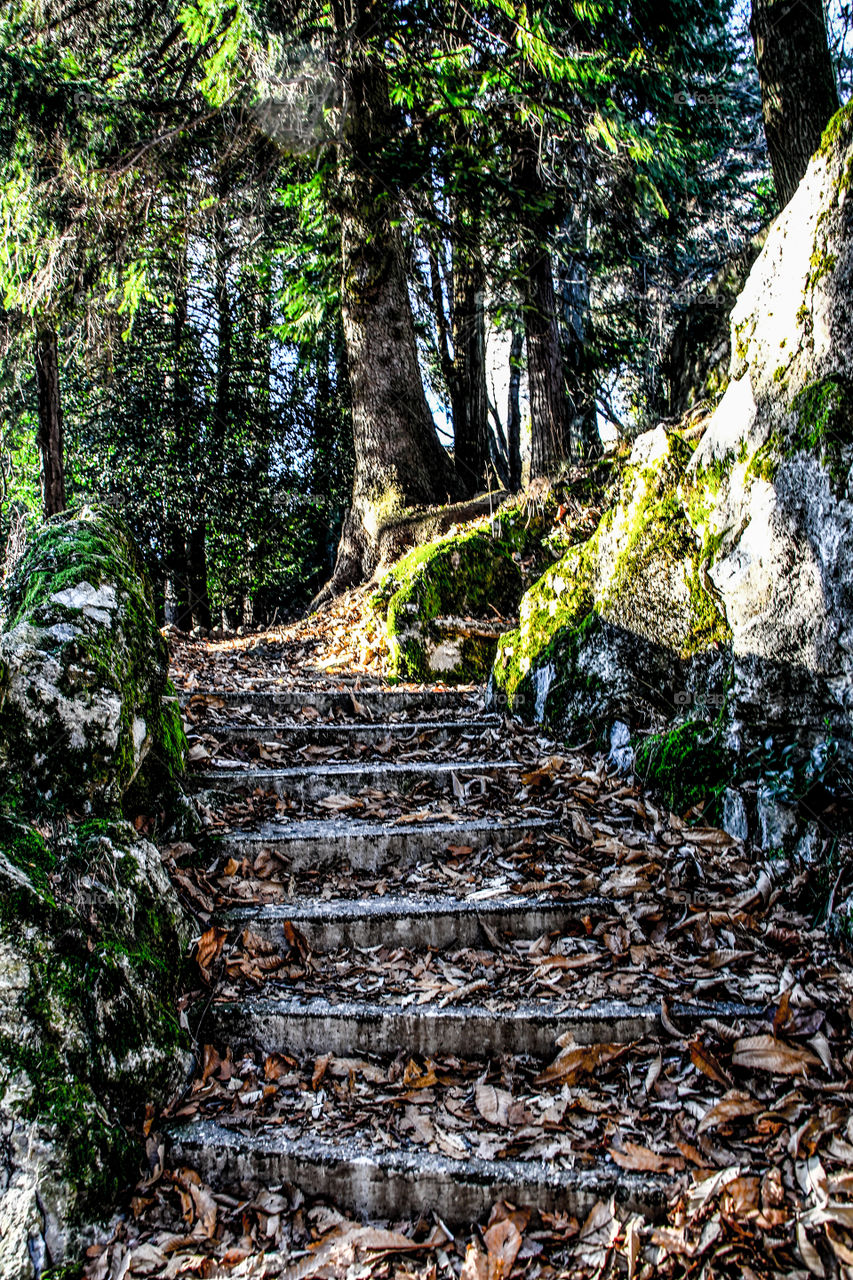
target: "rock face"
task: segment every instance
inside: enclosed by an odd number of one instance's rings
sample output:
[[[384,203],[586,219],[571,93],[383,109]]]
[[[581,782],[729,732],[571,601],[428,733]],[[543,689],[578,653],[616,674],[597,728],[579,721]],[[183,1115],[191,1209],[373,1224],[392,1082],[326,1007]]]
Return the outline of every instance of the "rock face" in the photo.
[[[4,766],[0,838],[0,1122],[4,1139],[0,1153],[0,1277],[25,1280],[78,1254],[88,1223],[98,1220],[132,1180],[140,1158],[138,1138],[146,1103],[161,1104],[181,1085],[190,1064],[174,1009],[190,927],[154,847],[121,818],[120,805],[130,786],[176,776],[182,766],[182,738],[175,704],[161,701],[167,686],[166,653],[154,623],[149,591],[130,538],[114,518],[87,511],[48,525],[37,537],[11,582],[0,652],[6,665],[6,692],[0,720]]]
[[[87,509],[54,519],[40,531],[7,583],[4,632],[0,638],[0,658],[5,674],[0,719],[4,772],[9,780],[25,778],[28,790],[35,786],[46,802],[88,804],[94,811],[117,804],[150,755],[149,769],[168,774],[182,767],[183,739],[177,705],[166,700],[167,662],[165,643],[156,628],[151,594],[139,556],[123,524],[112,514]]]
[[[691,697],[699,673],[715,690],[723,687],[723,669],[717,654],[729,635],[722,609],[703,581],[701,552],[692,534],[679,488],[691,452],[688,444],[660,428],[639,437],[620,479],[617,498],[590,540],[572,549],[526,593],[521,603],[519,629],[502,638],[494,669],[494,691],[506,697],[514,711],[587,737],[619,720],[633,727],[651,723]]]
[[[493,688],[529,717],[548,720],[568,734],[608,733],[617,719],[633,731],[664,730],[664,736],[645,751],[648,766],[657,769],[665,749],[681,774],[690,772],[695,750],[726,752],[730,781],[759,743],[799,740],[805,756],[818,750],[827,726],[849,753],[853,704],[853,506],[850,487],[853,435],[853,116],[846,108],[832,122],[795,198],[773,226],[732,316],[732,355],[729,384],[695,451],[676,434],[657,429],[637,439],[613,506],[592,539],[551,569],[522,601],[520,630],[503,639],[494,670]],[[790,843],[798,824],[757,819],[753,803],[754,834]],[[724,806],[740,831],[744,825],[744,810],[730,791]],[[695,727],[678,739],[685,752],[675,763],[671,734],[689,722]],[[724,776],[715,779],[722,805]]]

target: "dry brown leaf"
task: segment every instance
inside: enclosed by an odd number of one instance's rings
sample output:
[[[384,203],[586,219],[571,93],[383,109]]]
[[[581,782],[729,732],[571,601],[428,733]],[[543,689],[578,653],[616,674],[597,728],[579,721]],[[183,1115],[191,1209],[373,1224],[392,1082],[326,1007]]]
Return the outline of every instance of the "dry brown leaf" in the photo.
[[[732,1090],[708,1110],[697,1127],[697,1133],[700,1134],[716,1127],[727,1124],[735,1120],[751,1117],[759,1113],[765,1109],[763,1104],[758,1102],[748,1094],[737,1090]]]
[[[608,1148],[610,1156],[618,1166],[626,1170],[656,1172],[666,1169],[683,1168],[684,1161],[679,1157],[665,1157],[640,1144],[625,1140],[620,1149],[614,1146]]]
[[[809,1068],[821,1068],[820,1059],[809,1050],[788,1044],[770,1035],[765,1034],[740,1039],[735,1043],[732,1058],[733,1065],[751,1070],[757,1070],[786,1075],[807,1075]]]
[[[522,1243],[522,1235],[515,1223],[508,1218],[489,1227],[484,1234],[484,1241],[487,1247],[489,1262],[489,1280],[502,1280],[510,1275]]]
[[[488,1084],[479,1083],[475,1089],[475,1104],[479,1113],[487,1122],[505,1127],[513,1127],[532,1122],[533,1117],[520,1101],[515,1100],[511,1093]]]
[[[321,1082],[334,1055],[329,1053],[316,1059],[313,1070],[311,1083],[314,1090],[316,1090]]]
[[[364,809],[364,801],[356,797],[338,793],[334,793],[324,797],[318,801],[319,805],[334,812],[343,812]]]
[[[712,1053],[698,1038],[689,1045],[691,1059],[695,1067],[709,1078],[722,1085],[731,1086],[731,1077],[725,1071]]]
[[[220,955],[227,936],[227,931],[216,926],[211,926],[202,935],[198,943],[196,958],[199,967],[205,979],[209,979],[211,968]]]

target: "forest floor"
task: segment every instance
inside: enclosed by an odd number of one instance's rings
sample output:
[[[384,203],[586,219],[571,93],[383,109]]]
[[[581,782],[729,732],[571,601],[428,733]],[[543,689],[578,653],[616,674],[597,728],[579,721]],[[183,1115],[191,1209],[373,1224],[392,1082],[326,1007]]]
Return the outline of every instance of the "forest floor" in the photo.
[[[90,1249],[89,1280],[189,1276],[457,1280],[613,1276],[853,1277],[853,968],[821,928],[810,879],[780,860],[762,862],[723,832],[673,816],[592,750],[562,748],[536,731],[482,713],[482,689],[435,693],[433,702],[386,699],[382,636],[356,592],[318,617],[238,641],[172,642],[173,676],[183,699],[205,835],[162,847],[162,857],[198,923],[193,976],[180,1013],[195,1039],[198,1071],[184,1094],[146,1124],[148,1169],[108,1238]],[[544,1184],[600,1177],[601,1196],[531,1211],[501,1194],[464,1230],[432,1208],[365,1220],[329,1198],[262,1176],[242,1193],[221,1177],[225,1157],[189,1159],[192,1143],[169,1132],[201,1121],[248,1142],[272,1133],[279,1144],[323,1142],[364,1159],[407,1160],[543,1171]],[[259,1003],[372,1009],[398,1026],[428,1014],[434,1027],[455,1011],[471,1020],[470,1045],[411,1052],[402,1041],[352,1053],[334,1028],[328,1045],[301,1046],[299,1026],[270,1043],[239,1019]],[[517,842],[445,844],[417,861],[288,858],[281,841],[328,821],[412,840],[438,823],[463,830],[511,821],[531,827]],[[381,933],[385,905],[430,920],[451,901],[462,933],[449,943]],[[545,1050],[520,1043],[489,1052],[490,1030],[522,1008],[557,1028]],[[571,1033],[587,1011],[620,1008],[622,1021],[593,1038]],[[502,909],[546,923],[512,935]],[[632,1202],[633,1188],[661,1195],[656,1215]],[[347,935],[346,909],[358,906],[363,935]],[[635,1031],[625,1008],[655,1011]]]

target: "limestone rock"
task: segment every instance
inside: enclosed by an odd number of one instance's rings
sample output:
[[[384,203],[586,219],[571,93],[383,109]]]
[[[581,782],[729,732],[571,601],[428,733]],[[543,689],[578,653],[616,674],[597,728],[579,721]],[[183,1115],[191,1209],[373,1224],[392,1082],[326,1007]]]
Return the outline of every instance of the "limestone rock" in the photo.
[[[150,588],[139,556],[126,529],[112,513],[85,509],[53,519],[39,531],[6,585],[5,624],[0,643],[0,660],[4,674],[0,722],[3,768],[8,780],[25,779],[28,793],[34,786],[45,801],[61,804],[70,801],[101,811],[116,806],[150,754],[158,769],[172,774],[182,768],[183,738],[177,707],[163,700],[167,682],[166,646],[156,627]]]
[[[78,1256],[87,1230],[133,1180],[139,1164],[138,1136],[147,1103],[164,1104],[181,1084],[190,1064],[174,1008],[189,938],[189,924],[155,848],[120,817],[122,801],[152,802],[181,772],[185,744],[177,703],[167,684],[167,654],[155,623],[151,595],[138,554],[127,532],[114,516],[87,509],[50,522],[37,534],[8,584],[0,649],[5,679],[0,710],[4,812],[0,811],[0,1187],[0,1276],[5,1280],[29,1280]]]
[[[147,1103],[163,1103],[179,1088],[191,1064],[173,1009],[190,927],[153,845],[137,836],[129,823],[92,820],[80,824],[53,846],[26,823],[5,818],[0,825],[0,1131],[4,1136],[0,1158],[0,1275],[5,1280],[27,1280],[79,1253],[88,1223],[97,1221],[133,1177],[139,1161],[136,1139]]]
[[[796,195],[772,227],[732,315],[732,356],[728,387],[697,446],[662,427],[638,437],[615,500],[592,539],[573,550],[526,593],[521,605],[519,629],[501,639],[492,685],[518,711],[578,738],[607,733],[615,718],[629,725],[636,740],[653,729],[668,734],[689,723],[695,726],[675,744],[712,758],[716,753],[760,771],[762,744],[800,740],[805,759],[830,728],[850,759],[853,737],[853,195],[853,109],[847,107],[832,121]],[[763,847],[790,847],[796,832],[778,811],[753,814]],[[741,834],[751,819],[729,803],[727,821]],[[681,759],[681,774],[690,775],[692,756]]]

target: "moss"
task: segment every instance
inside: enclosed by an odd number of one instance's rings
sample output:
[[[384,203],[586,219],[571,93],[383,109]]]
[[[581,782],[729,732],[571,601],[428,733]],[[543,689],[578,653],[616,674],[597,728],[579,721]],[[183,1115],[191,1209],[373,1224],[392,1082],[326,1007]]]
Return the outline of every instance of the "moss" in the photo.
[[[735,764],[735,755],[721,743],[718,724],[712,725],[702,721],[688,721],[662,733],[644,738],[636,748],[635,763],[636,771],[652,789],[659,793],[669,808],[680,814],[702,805],[704,821],[712,815],[709,806],[714,804],[733,775]]]
[[[185,1039],[175,1014],[175,998],[183,976],[184,934],[176,901],[165,902],[155,885],[141,875],[131,828],[89,819],[50,846],[38,833],[6,820],[0,829],[8,867],[19,867],[29,879],[16,879],[0,860],[0,934],[19,957],[30,982],[18,1004],[24,1035],[0,1029],[0,1075],[7,1081],[23,1075],[27,1082],[17,1114],[57,1134],[57,1174],[73,1188],[72,1223],[98,1218],[132,1177],[138,1154],[136,1132],[145,1103],[171,1092]],[[53,896],[38,892],[47,884]]]
[[[111,734],[93,730],[82,747],[75,741],[64,721],[58,721],[36,750],[31,742],[32,727],[16,697],[7,697],[0,713],[0,730],[6,746],[7,769],[32,773],[30,793],[42,801],[49,795],[56,804],[87,790],[91,801],[113,808],[138,769],[136,739],[140,720],[149,735],[158,720],[168,661],[165,644],[156,627],[152,593],[141,558],[127,530],[113,512],[84,509],[56,517],[40,530],[5,586],[4,601],[7,633],[25,621],[37,630],[36,649],[45,662],[58,664],[57,690],[62,697],[83,702],[95,696],[118,699],[120,721],[117,746]],[[114,592],[115,608],[82,610],[58,602],[57,594],[85,583],[96,589],[109,586]]]
[[[0,847],[12,863],[25,873],[37,894],[50,900],[52,892],[51,877],[57,866],[56,856],[41,833],[26,823],[20,823],[5,815],[0,814]]]
[[[747,481],[758,479],[764,480],[772,484],[775,480],[780,463],[780,438],[775,434],[752,455],[744,475]]]
[[[573,633],[590,612],[594,605],[593,570],[597,537],[581,548],[573,550],[544,574],[524,596],[521,606],[519,627],[502,638],[498,648],[493,673],[496,684],[513,707],[529,697],[529,688],[523,686],[534,663],[539,666],[547,661],[554,638],[561,632]]]
[[[685,502],[707,509],[733,466],[734,453],[694,477],[683,498],[678,488],[694,447],[675,433],[667,438],[668,453],[650,466],[629,466],[623,473],[618,505],[605,514],[593,537],[552,566],[522,599],[519,628],[502,638],[493,672],[495,683],[514,710],[535,705],[536,672],[552,662],[558,674],[547,700],[548,716],[559,716],[560,685],[567,699],[579,688],[578,656],[593,627],[603,620],[643,636],[653,643],[667,644],[681,659],[727,642],[732,638],[724,614],[708,587],[704,571],[714,548],[708,534],[699,548],[685,513]],[[669,583],[683,581],[682,597],[673,607]],[[614,538],[619,552],[611,564],[609,547]],[[667,593],[657,606],[654,591]]]
[[[684,658],[731,639],[731,633],[723,613],[705,584],[704,566],[710,549],[708,541],[698,549],[678,483],[691,453],[671,448],[670,457],[658,476],[647,486],[642,500],[636,503],[632,525],[625,531],[624,542],[600,606],[602,614],[618,621],[630,610],[629,599],[638,593],[642,595],[650,590],[650,571],[653,566],[671,566],[676,574],[684,572],[688,596],[687,616],[682,618],[676,610],[668,630],[662,625],[670,600],[661,601],[663,612],[656,621],[650,639],[662,641]],[[706,513],[730,471],[734,458],[733,453],[715,462],[696,477],[685,501],[693,503],[693,516],[697,516],[699,509]]]
[[[816,453],[836,484],[844,482],[849,468],[849,457],[844,456],[853,441],[853,391],[845,378],[837,376],[822,379],[808,385],[796,396],[790,407],[797,420],[790,448],[794,451],[801,450]]]
[[[445,637],[433,623],[436,618],[450,616],[489,618],[514,614],[526,585],[521,563],[527,555],[542,564],[550,558],[542,544],[554,521],[551,509],[539,513],[520,503],[499,510],[495,516],[408,552],[384,577],[373,599],[375,609],[385,611],[390,660],[388,673],[394,678],[425,680],[434,676],[429,656]],[[468,636],[462,641],[460,660],[441,677],[458,683],[484,679],[494,657],[497,641]]]
[[[853,140],[853,102],[850,102],[836,112],[824,130],[818,150],[818,155],[828,159],[837,150],[846,149]]]
[[[601,619],[597,612],[591,610],[575,627],[562,627],[540,654],[537,666],[552,664],[558,674],[549,687],[543,710],[543,722],[562,732],[570,728],[573,735],[584,739],[600,737],[603,727],[594,716],[569,714],[574,702],[593,703],[603,687],[600,678],[581,670],[580,657],[586,646],[593,642],[602,625]],[[520,697],[533,709],[535,697],[532,678],[528,678],[527,683],[521,686]]]
[[[170,823],[178,808],[183,792],[182,782],[186,769],[188,746],[176,690],[168,680],[154,716],[151,732],[151,745],[138,773],[122,799],[122,812],[131,819],[141,814],[150,817],[158,817],[164,825]]]

